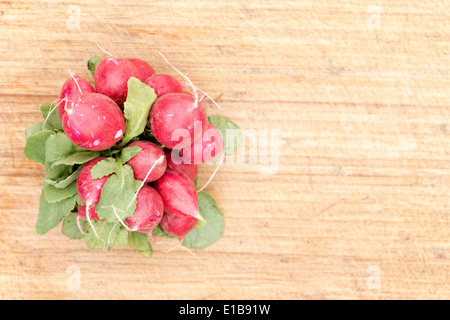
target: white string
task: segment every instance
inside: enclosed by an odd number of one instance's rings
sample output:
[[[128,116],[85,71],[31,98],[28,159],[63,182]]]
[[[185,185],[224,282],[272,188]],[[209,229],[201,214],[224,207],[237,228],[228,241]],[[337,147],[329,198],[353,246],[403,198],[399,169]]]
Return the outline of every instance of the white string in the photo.
[[[47,122],[51,114],[58,106],[60,104],[64,101],[64,99],[62,100],[52,108],[51,109],[47,115],[47,116],[43,124],[42,129],[45,129],[45,125]]]
[[[168,61],[165,57],[161,52],[157,51],[158,53],[170,67],[171,67],[187,81],[192,88],[194,92],[195,100],[195,105],[197,106],[199,99],[198,100],[198,95],[196,89],[196,88],[188,77],[182,73]]]
[[[118,224],[119,223],[116,223],[113,228],[112,227],[110,234],[109,232],[108,240],[103,250],[106,251],[108,250],[109,245],[111,236],[113,231]]]
[[[126,210],[128,210],[130,206],[131,206],[133,202],[136,198],[138,193],[145,184],[147,182],[145,182],[149,176],[151,172],[152,172],[156,165],[164,160],[165,156],[160,156],[156,162],[155,160],[155,162],[150,169],[141,184],[134,196],[133,199],[128,206]]]
[[[86,207],[86,216],[89,224],[93,230],[95,235],[97,238],[98,239],[104,242],[104,240],[99,238],[99,237],[94,226],[93,226],[92,222],[90,218],[90,211],[89,213],[90,204],[87,204]]]
[[[193,88],[194,91],[197,90],[204,95],[204,97],[201,97],[203,98],[199,100],[202,101],[205,96],[208,97],[219,109],[222,109],[220,105],[208,94],[197,87],[193,86],[196,88]],[[192,86],[194,85],[192,84],[191,84]]]
[[[204,261],[196,255],[193,251],[186,247],[182,245],[182,241],[180,241],[177,243],[171,248],[167,250],[163,250],[164,252],[169,253],[178,248],[180,248],[188,252],[196,258],[201,261]],[[172,245],[175,243],[171,242],[155,242],[156,245],[161,244],[167,244]]]
[[[77,214],[76,221],[77,221],[77,225],[79,229],[79,230],[83,235],[85,234],[84,231],[83,231],[81,226],[79,214]]]

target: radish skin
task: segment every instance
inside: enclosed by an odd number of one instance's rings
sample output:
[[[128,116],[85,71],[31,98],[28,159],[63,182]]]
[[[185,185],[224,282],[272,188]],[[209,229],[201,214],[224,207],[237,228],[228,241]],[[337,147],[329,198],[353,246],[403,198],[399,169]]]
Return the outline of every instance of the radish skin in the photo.
[[[167,94],[172,93],[179,93],[183,92],[183,88],[179,81],[175,78],[169,75],[165,74],[155,74],[145,80],[146,84],[153,88],[158,98]]]
[[[166,170],[167,164],[165,155],[161,148],[157,145],[151,142],[145,141],[139,140],[141,141],[136,141],[128,145],[128,147],[138,146],[142,149],[138,154],[127,162],[133,169],[135,179],[147,182],[151,182],[157,180],[163,175]],[[163,160],[158,162],[156,166],[153,169],[149,175],[148,173],[152,166],[157,162],[160,157],[163,157]]]
[[[203,133],[202,137],[193,143],[190,148],[185,148],[180,151],[180,156],[185,164],[199,164],[208,162],[214,159],[218,155],[222,153],[224,149],[224,144],[221,132],[208,122],[206,128],[206,129]]]
[[[110,57],[101,61],[96,68],[94,76],[95,87],[97,92],[112,98],[120,107],[126,101],[128,90],[127,82],[131,77],[140,78],[140,74],[137,68],[130,61],[115,57]]]
[[[124,222],[131,230],[144,233],[148,233],[151,235],[152,230],[159,224],[163,216],[164,210],[164,204],[162,199],[158,192],[154,189],[148,186],[143,186],[137,195],[137,204],[136,209],[132,217],[126,218]]]
[[[192,181],[182,172],[171,170],[167,170],[165,174],[158,180],[153,185],[160,195],[164,203],[164,211],[167,213],[179,216],[189,216],[198,219],[203,220],[199,213],[197,191]]]
[[[189,177],[189,179],[193,181],[196,179],[198,172],[198,166],[195,164],[190,164],[184,163],[182,158],[179,155],[179,151],[177,150],[165,149],[164,153],[165,153],[167,161],[167,169],[179,171],[185,174]]]
[[[91,169],[99,162],[107,158],[104,157],[99,157],[90,161],[84,165],[79,174],[77,179],[76,186],[78,195],[83,202],[87,206],[92,207],[98,204],[100,197],[102,188],[106,182],[112,174],[98,179],[93,179],[91,173]],[[89,213],[92,211],[89,209]]]
[[[81,96],[72,103],[69,103],[63,118],[63,125],[64,131],[69,139],[76,145],[82,148],[93,151],[100,151],[108,149],[115,145],[123,136],[125,129],[125,120],[122,112],[118,105],[111,99],[101,94],[95,93],[89,93]]]
[[[158,98],[152,107],[149,117],[149,121],[152,132],[156,139],[167,148],[172,149],[175,147],[179,149],[189,146],[199,138],[206,127],[207,120],[206,111],[200,102],[197,101],[192,95],[185,93],[171,93]],[[181,132],[183,136],[176,136],[177,132]]]
[[[197,219],[190,217],[182,217],[166,213],[165,212],[160,224],[162,229],[169,234],[178,237],[182,241],[187,234],[193,229],[194,229],[197,223]]]
[[[155,74],[155,70],[146,62],[140,59],[128,59],[128,61],[132,63],[134,66],[139,72],[140,76],[138,79],[143,82],[150,77]]]
[[[75,75],[66,80],[61,89],[59,94],[57,111],[60,118],[62,120],[64,115],[67,104],[74,101],[78,98],[83,94],[90,93],[94,93],[96,92],[94,88],[89,81],[81,77]]]

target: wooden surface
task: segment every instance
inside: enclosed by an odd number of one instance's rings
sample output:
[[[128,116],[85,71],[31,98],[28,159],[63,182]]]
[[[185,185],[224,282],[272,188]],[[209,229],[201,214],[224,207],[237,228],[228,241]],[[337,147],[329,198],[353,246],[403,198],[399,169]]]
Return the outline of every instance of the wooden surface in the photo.
[[[126,1],[49,1],[1,1],[0,8],[0,179],[0,298],[80,298],[95,299],[128,298],[173,299],[323,299],[450,298],[449,194],[450,96],[449,87],[450,47],[449,2],[444,0],[424,3],[409,1],[230,1]],[[34,229],[44,168],[24,158],[23,132],[26,125],[40,120],[39,104],[54,101],[70,70],[88,78],[84,63],[92,55],[103,55],[96,43],[115,55],[147,59],[159,72],[174,73],[155,52],[160,50],[175,65],[187,73],[194,83],[214,96],[222,95],[220,113],[231,118],[247,129],[276,129],[280,133],[279,170],[276,175],[261,175],[262,164],[226,164],[206,190],[216,198],[226,217],[226,231],[221,241],[194,256],[182,250],[166,253],[173,245],[161,244],[154,246],[154,257],[150,261],[127,248],[107,252],[89,251],[82,241],[69,241],[57,229],[42,237],[36,235]],[[69,3],[80,7],[80,30],[71,26]],[[80,269],[80,290],[71,290],[67,284],[73,269]],[[214,167],[206,166],[201,169],[200,180],[205,183]],[[209,115],[220,112],[211,103],[207,103]]]

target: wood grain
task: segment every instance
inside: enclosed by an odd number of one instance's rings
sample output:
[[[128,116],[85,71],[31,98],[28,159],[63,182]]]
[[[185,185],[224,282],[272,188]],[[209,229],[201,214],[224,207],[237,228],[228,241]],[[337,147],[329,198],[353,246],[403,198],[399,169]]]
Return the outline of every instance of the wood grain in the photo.
[[[122,299],[381,299],[450,298],[449,194],[450,96],[449,87],[450,47],[449,2],[444,0],[421,3],[403,0],[393,1],[237,1],[71,1],[80,8],[80,29],[69,29],[66,23],[70,16],[67,1],[1,1],[0,8],[0,165],[0,298]],[[96,44],[117,56],[146,58],[160,73],[174,73],[155,52],[162,51],[172,63],[187,73],[194,83],[214,96],[220,95],[221,111],[208,102],[208,114],[220,113],[233,119],[245,129],[274,129],[280,132],[279,170],[276,175],[261,175],[262,164],[225,164],[206,191],[216,198],[226,217],[226,231],[222,240],[194,256],[182,250],[165,253],[172,245],[156,244],[151,261],[126,248],[105,252],[88,251],[83,242],[67,240],[57,229],[40,238],[33,232],[44,169],[25,158],[23,133],[26,125],[40,120],[39,104],[55,100],[69,70],[89,78],[85,65],[90,55],[102,55]],[[80,267],[81,285],[80,290],[68,290],[69,266]],[[214,168],[207,165],[200,170],[200,181],[205,183]],[[370,284],[376,271],[380,271],[380,286],[377,290]]]

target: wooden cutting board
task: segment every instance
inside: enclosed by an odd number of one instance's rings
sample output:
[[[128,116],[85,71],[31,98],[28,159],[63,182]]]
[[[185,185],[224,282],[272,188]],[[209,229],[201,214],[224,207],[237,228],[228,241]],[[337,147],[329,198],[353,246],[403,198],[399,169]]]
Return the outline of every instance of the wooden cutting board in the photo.
[[[450,49],[449,2],[444,0],[418,4],[410,1],[236,1],[91,1],[79,0],[70,5],[62,1],[2,1],[0,5],[0,164],[0,298],[168,299],[327,299],[450,298],[449,192],[450,182],[450,96],[449,85]],[[85,65],[91,55],[105,56],[98,46],[119,57],[146,59],[158,72],[175,74],[156,52],[160,51],[199,87],[219,99],[222,110],[206,101],[208,113],[229,116],[244,129],[258,133],[265,129],[280,142],[272,145],[275,174],[261,174],[268,164],[226,163],[205,191],[215,197],[226,218],[224,238],[207,249],[190,253],[180,249],[168,252],[175,244],[155,244],[153,258],[149,260],[127,248],[105,252],[88,250],[82,241],[70,241],[57,229],[44,236],[37,236],[34,230],[44,169],[25,158],[23,132],[27,124],[40,120],[39,104],[53,102],[70,71],[89,78]],[[208,180],[215,166],[203,166],[200,170],[200,185]],[[73,275],[80,274],[80,287],[73,285]]]

